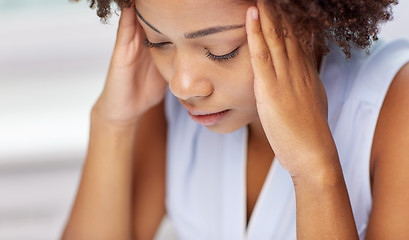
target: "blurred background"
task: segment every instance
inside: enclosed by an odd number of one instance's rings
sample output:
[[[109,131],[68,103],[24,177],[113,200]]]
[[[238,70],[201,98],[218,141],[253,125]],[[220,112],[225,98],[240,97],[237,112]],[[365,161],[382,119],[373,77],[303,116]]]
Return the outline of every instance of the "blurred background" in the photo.
[[[0,0],[0,239],[8,240],[19,239],[58,239],[60,235],[69,212],[80,176],[80,169],[86,153],[90,108],[102,89],[115,39],[118,16],[113,16],[110,24],[105,25],[100,22],[94,11],[90,10],[86,1],[75,3],[64,0]]]
[[[0,239],[6,240],[59,239],[71,207],[79,180],[82,163],[85,157],[88,138],[90,109],[102,89],[114,44],[118,18],[115,14],[108,24],[102,24],[93,10],[88,9],[89,3],[83,0],[75,4],[66,0],[0,0]],[[389,39],[403,37],[409,39],[409,1],[403,1],[395,9],[395,19],[382,28],[381,37]]]

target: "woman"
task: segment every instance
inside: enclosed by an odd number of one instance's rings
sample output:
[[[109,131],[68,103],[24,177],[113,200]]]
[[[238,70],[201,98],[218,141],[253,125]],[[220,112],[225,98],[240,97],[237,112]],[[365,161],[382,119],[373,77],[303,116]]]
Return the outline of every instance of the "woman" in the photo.
[[[166,211],[182,239],[409,239],[409,231],[406,227],[409,217],[409,190],[404,183],[409,182],[409,137],[409,44],[403,40],[387,44],[381,41],[370,48],[370,54],[355,47],[367,48],[376,37],[378,23],[389,19],[389,8],[393,1],[348,1],[314,2],[214,0],[201,1],[171,0],[139,0],[134,2],[116,1],[123,10],[119,26],[117,40],[104,90],[92,110],[89,148],[77,197],[63,239],[152,239]],[[108,17],[110,0],[98,3],[100,17]]]

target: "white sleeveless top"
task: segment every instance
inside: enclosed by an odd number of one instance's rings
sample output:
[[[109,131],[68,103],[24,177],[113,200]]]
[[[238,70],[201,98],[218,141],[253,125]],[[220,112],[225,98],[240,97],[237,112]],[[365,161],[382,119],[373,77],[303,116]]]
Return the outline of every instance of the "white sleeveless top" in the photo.
[[[272,163],[246,229],[246,176],[247,126],[229,134],[220,134],[212,132],[205,127],[195,123],[173,95],[169,92],[166,97],[165,110],[168,123],[167,156],[167,178],[166,207],[168,216],[175,228],[179,238],[183,240],[219,240],[239,240],[296,239],[296,214],[295,195],[292,180],[276,159]],[[409,42],[401,40],[389,43],[379,41],[372,46],[370,56],[363,51],[354,51],[349,61],[345,61],[345,56],[337,47],[331,46],[329,54],[323,58],[321,77],[328,97],[329,113],[329,124],[336,143],[360,239],[364,238],[372,204],[369,170],[370,156],[373,136],[381,106],[391,81],[402,66],[409,61]]]

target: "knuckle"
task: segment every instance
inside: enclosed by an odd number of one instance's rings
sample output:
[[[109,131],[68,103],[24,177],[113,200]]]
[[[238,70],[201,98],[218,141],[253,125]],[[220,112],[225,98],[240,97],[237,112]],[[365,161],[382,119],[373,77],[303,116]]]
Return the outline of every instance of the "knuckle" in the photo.
[[[275,24],[274,26],[270,26],[266,31],[266,33],[269,37],[280,38],[283,36],[283,32],[281,28],[276,26]]]
[[[259,51],[255,53],[254,58],[254,59],[265,62],[271,62],[272,60],[271,55],[268,49],[264,48]]]

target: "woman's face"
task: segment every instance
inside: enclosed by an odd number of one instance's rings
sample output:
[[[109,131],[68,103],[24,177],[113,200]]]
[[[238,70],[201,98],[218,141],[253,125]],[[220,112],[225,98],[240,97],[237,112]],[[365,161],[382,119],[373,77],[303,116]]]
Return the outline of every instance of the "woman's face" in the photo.
[[[235,0],[137,0],[136,5],[138,13],[138,19],[144,30],[148,41],[145,45],[151,48],[151,54],[158,69],[169,84],[171,90],[189,112],[193,120],[216,132],[225,133],[234,131],[258,119],[253,88],[253,74],[251,66],[245,27],[245,17],[247,8],[252,4],[250,2]]]

